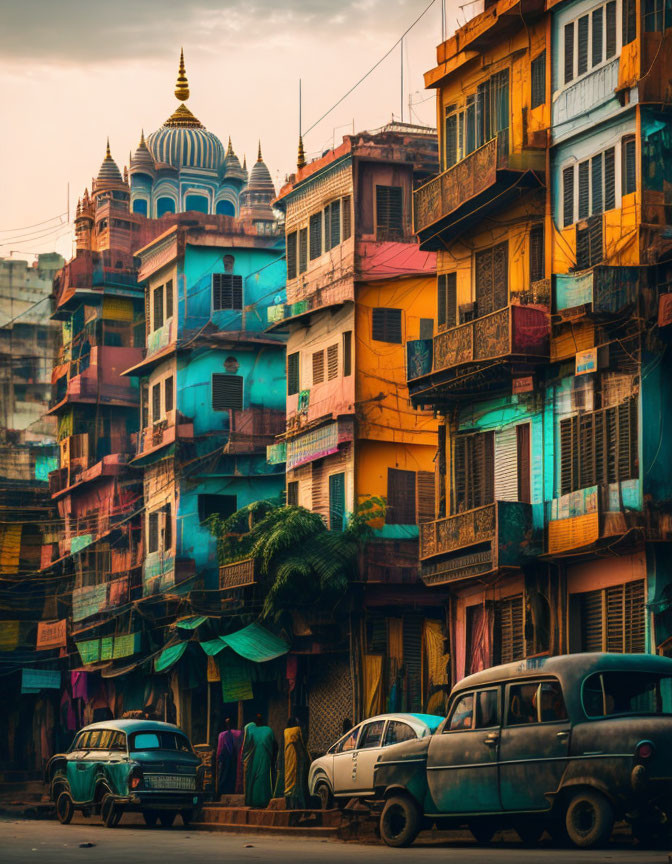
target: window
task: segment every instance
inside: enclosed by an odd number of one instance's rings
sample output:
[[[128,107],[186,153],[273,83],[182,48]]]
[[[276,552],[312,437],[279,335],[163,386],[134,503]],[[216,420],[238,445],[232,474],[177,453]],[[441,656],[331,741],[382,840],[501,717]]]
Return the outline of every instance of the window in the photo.
[[[433,319],[421,318],[419,324],[419,338],[425,340],[433,338],[433,332],[434,324]]]
[[[291,481],[287,483],[287,489],[286,502],[288,506],[298,506],[299,500],[299,485],[298,481]]]
[[[339,742],[334,749],[334,753],[346,752],[354,750],[356,748],[358,736],[361,728],[359,726],[352,730],[343,738]]]
[[[299,352],[295,352],[287,356],[287,391],[288,395],[298,394],[299,390]]]
[[[286,242],[287,275],[287,279],[290,280],[295,279],[297,275],[297,233],[295,231],[287,235]]]
[[[147,384],[143,382],[141,389],[141,429],[146,429],[149,425],[149,388]]]
[[[524,611],[522,594],[500,600],[495,602],[494,615],[493,641],[494,649],[494,666],[523,658],[525,654]]]
[[[475,694],[476,700],[476,721],[475,728],[480,729],[485,729],[490,728],[499,724],[498,697],[498,689],[491,689],[480,691]]]
[[[585,679],[582,690],[583,704],[587,715],[591,717],[618,715],[672,714],[672,677],[644,671],[631,672],[623,671],[614,671],[594,674]]]
[[[412,727],[407,724],[400,721],[389,720],[385,735],[383,747],[409,740],[414,740],[418,737]]]
[[[616,206],[616,175],[615,148],[611,147],[578,164],[578,220],[586,219],[591,215],[597,215]],[[563,168],[563,224],[565,227],[574,223],[574,165]]]
[[[574,165],[565,168],[562,173],[563,181],[563,226],[566,227],[573,224],[574,220]]]
[[[163,309],[163,286],[159,286],[153,289],[153,317],[154,331],[162,327],[164,322]]]
[[[151,553],[157,552],[159,547],[159,511],[155,511],[148,514],[148,552]]]
[[[212,274],[212,285],[213,311],[226,310],[242,310],[243,306],[243,283],[242,276],[225,273],[223,274]]]
[[[329,475],[329,530],[343,531],[345,516],[345,474],[343,473]]]
[[[351,196],[345,196],[342,200],[342,237],[343,241],[349,239],[352,233]]]
[[[237,511],[237,496],[225,494],[198,494],[198,510],[199,522],[204,523],[211,515],[216,514],[223,518],[227,518]]]
[[[564,84],[570,83],[574,76],[574,22],[570,22],[564,26]]]
[[[531,503],[530,476],[530,423],[516,425],[517,445],[517,462],[518,502]]]
[[[223,373],[214,373],[212,376],[212,406],[214,411],[235,410],[242,410],[243,406],[243,376],[231,375]]]
[[[299,232],[299,273],[305,272],[307,268],[308,248],[308,228],[302,228]]]
[[[402,199],[403,191],[401,186],[388,186],[376,185],[376,227],[378,240],[391,240],[403,237],[403,222]]]
[[[341,234],[340,215],[341,203],[339,198],[327,206],[324,211],[325,241],[325,250],[328,250],[340,244],[341,240]]]
[[[163,534],[161,547],[164,552],[172,549],[172,538],[173,534],[172,529],[172,507],[170,503],[162,507],[163,525]]]
[[[475,291],[478,317],[484,316],[505,307],[508,301],[508,241],[475,253]]]
[[[457,304],[456,273],[450,273],[437,275],[437,291],[438,329],[441,330],[454,327],[457,323]]]
[[[527,682],[508,686],[508,699],[507,726],[564,721],[568,716],[559,681],[550,680],[541,682]]]
[[[324,350],[319,350],[321,351],[314,352],[312,356],[312,380],[313,386],[322,383],[324,380]]]
[[[168,280],[165,287],[165,304],[166,318],[169,319],[173,317],[173,280]]]
[[[152,415],[153,423],[157,423],[161,418],[161,387],[160,382],[152,386]]]
[[[609,0],[576,20],[564,25],[564,83],[568,84],[576,77],[582,76],[590,69],[600,66],[604,60],[608,60],[617,55],[616,0]]]
[[[633,398],[616,405],[570,417],[560,421],[560,495],[595,485],[604,485],[638,477],[638,438],[637,399]]]
[[[309,222],[310,244],[310,260],[316,260],[322,253],[322,221],[323,215],[321,211],[310,216]]]
[[[665,9],[664,0],[644,0],[643,6],[644,22],[644,32],[661,32],[666,27],[670,26],[670,8]]]
[[[170,731],[154,731],[150,732],[137,732],[131,737],[129,750],[134,751],[142,751],[159,749],[191,753],[192,749],[187,738],[182,734]]]
[[[468,95],[464,106],[458,109],[455,104],[445,107],[445,142],[444,157],[446,170],[496,136],[502,140],[504,152],[508,152],[509,102],[509,70],[503,70],[480,84],[474,94]]]
[[[584,15],[578,21],[578,45],[577,68],[578,75],[584,74],[588,68],[588,54],[589,32],[589,15]]]
[[[530,231],[530,245],[529,256],[530,282],[533,283],[543,279],[545,274],[544,224],[533,225]]]
[[[352,373],[352,358],[351,354],[352,350],[352,331],[345,331],[343,334],[343,376],[348,378]]]
[[[531,62],[531,101],[530,106],[533,109],[545,103],[545,81],[546,59],[546,53],[545,50]]]
[[[164,397],[165,409],[166,413],[173,410],[174,399],[173,388],[173,376],[169,376],[164,383]]]
[[[338,344],[334,344],[327,347],[327,380],[334,380],[338,375]]]
[[[386,524],[412,525],[416,524],[416,477],[415,472],[392,468],[388,468],[387,485],[387,505],[385,518]]]
[[[580,651],[639,653],[646,651],[646,612],[644,579],[630,582],[594,591],[574,595],[573,603],[580,622]]]
[[[636,39],[637,25],[637,0],[622,0],[622,41],[623,45],[628,44]]]
[[[453,709],[446,731],[452,731],[469,729],[473,729],[473,723],[474,693],[468,693],[458,699]]]
[[[233,255],[227,254],[223,256],[222,261],[224,269],[224,273],[228,274],[233,273],[235,264],[235,259]]]
[[[455,482],[453,487],[454,503],[453,512],[460,512],[480,507],[494,502],[494,432],[455,435],[453,456]]]
[[[372,309],[372,340],[397,344],[401,344],[402,340],[401,315],[402,315],[401,309],[380,307]]]
[[[598,214],[590,217],[585,225],[576,224],[576,269],[580,270],[588,268],[600,263],[603,258],[603,231],[602,216]]]
[[[623,137],[621,144],[621,164],[622,186],[622,194],[625,195],[636,191],[637,186],[636,167],[636,143],[634,134]]]
[[[418,471],[416,474],[416,517],[418,523],[424,523],[435,519],[435,473],[432,471]]]
[[[385,724],[385,720],[378,720],[373,722],[365,724],[363,727],[361,736],[359,742],[358,749],[367,749],[380,747],[383,731]]]

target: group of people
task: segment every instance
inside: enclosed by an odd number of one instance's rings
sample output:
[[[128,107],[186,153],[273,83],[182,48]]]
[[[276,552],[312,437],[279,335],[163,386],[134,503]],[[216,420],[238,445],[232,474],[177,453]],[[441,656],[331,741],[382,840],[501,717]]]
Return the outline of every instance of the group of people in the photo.
[[[288,719],[284,732],[282,745],[279,749],[272,730],[264,721],[262,715],[257,715],[254,721],[247,724],[243,730],[231,729],[230,719],[226,721],[226,729],[219,736],[217,750],[217,796],[237,794],[243,794],[246,807],[266,808],[272,798],[284,797],[287,809],[306,809],[308,805],[308,790],[307,783],[310,760],[299,721],[294,716]]]

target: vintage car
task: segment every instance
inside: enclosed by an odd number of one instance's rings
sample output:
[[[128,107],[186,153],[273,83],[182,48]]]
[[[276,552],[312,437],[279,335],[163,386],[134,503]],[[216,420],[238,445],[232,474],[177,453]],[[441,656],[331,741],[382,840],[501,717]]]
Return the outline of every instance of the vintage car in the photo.
[[[380,820],[381,837],[391,846],[409,846],[422,828],[433,823],[446,827],[466,824],[480,842],[486,842],[502,827],[515,827],[524,842],[535,843],[546,828],[555,839],[569,839],[578,847],[591,848],[608,841],[615,819],[628,819],[634,835],[644,841],[667,833],[672,809],[672,659],[652,655],[576,654],[515,662],[476,673],[462,680],[452,691],[447,718],[431,737],[408,741],[382,750],[374,771],[375,795],[384,802]]]
[[[357,725],[330,747],[327,753],[312,762],[309,773],[309,793],[319,799],[323,810],[331,807],[334,799],[371,796],[373,792],[373,771],[376,761],[385,748],[403,741],[415,741],[432,733],[445,718],[434,715],[400,713],[375,716]]]
[[[125,811],[141,812],[147,825],[152,826],[159,821],[163,827],[170,827],[179,812],[186,827],[203,800],[201,764],[185,734],[176,726],[168,723],[143,720],[112,720],[91,724],[78,732],[68,752],[52,756],[46,767],[46,777],[59,821],[64,825],[70,822],[76,808],[86,815],[100,813],[106,827],[116,827]]]

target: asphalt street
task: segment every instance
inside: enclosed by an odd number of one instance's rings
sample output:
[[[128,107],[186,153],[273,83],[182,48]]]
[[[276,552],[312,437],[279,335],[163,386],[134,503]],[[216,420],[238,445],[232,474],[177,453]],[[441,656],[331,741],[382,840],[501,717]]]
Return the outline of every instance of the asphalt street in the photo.
[[[176,827],[172,829],[151,829],[133,824],[121,825],[115,829],[107,829],[95,820],[64,826],[52,821],[8,821],[0,821],[0,860],[5,864],[22,864],[26,862],[45,862],[97,864],[166,864],[170,861],[179,861],[185,864],[221,864],[225,862],[267,862],[274,864],[334,864],[341,861],[349,864],[385,864],[413,862],[449,862],[453,864],[534,864],[538,862],[589,864],[604,862],[611,864],[667,864],[671,860],[668,851],[643,851],[629,845],[615,843],[603,850],[584,852],[574,849],[558,849],[547,847],[527,850],[514,842],[497,843],[483,848],[462,840],[433,842],[431,838],[408,849],[396,850],[381,846],[302,838],[214,833]]]

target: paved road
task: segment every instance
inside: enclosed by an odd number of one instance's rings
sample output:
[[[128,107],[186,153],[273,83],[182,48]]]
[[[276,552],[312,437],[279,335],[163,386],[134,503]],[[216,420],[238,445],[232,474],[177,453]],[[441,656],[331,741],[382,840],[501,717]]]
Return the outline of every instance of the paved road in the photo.
[[[116,830],[106,829],[93,820],[86,822],[79,820],[66,827],[52,821],[0,821],[0,860],[5,864],[22,864],[28,862],[103,864],[166,864],[171,861],[186,864],[216,864],[241,862],[279,864],[381,864],[416,862],[438,864],[533,864],[546,861],[555,864],[596,864],[603,861],[612,864],[669,864],[668,852],[645,852],[627,845],[613,845],[604,850],[587,852],[571,849],[562,850],[547,848],[528,850],[512,842],[482,848],[464,841],[416,844],[411,851],[389,849],[385,847],[323,840],[188,831],[179,826],[172,829],[149,829],[134,824],[120,825]],[[92,847],[79,847],[83,843],[94,843]]]

